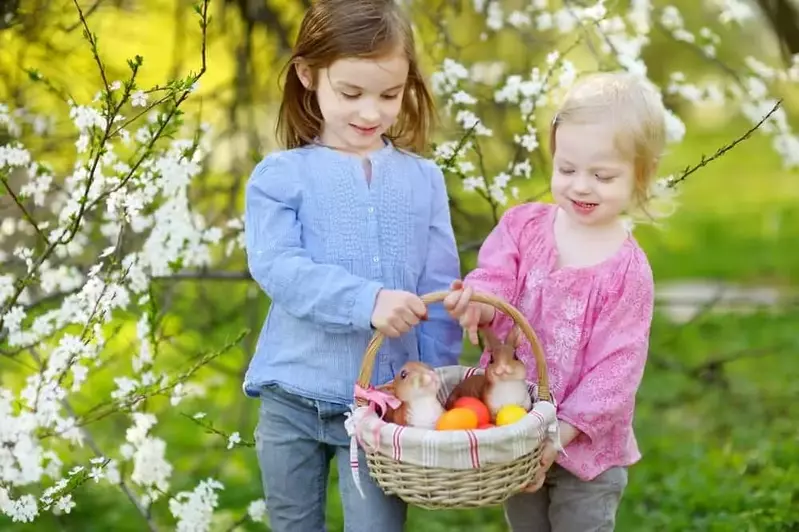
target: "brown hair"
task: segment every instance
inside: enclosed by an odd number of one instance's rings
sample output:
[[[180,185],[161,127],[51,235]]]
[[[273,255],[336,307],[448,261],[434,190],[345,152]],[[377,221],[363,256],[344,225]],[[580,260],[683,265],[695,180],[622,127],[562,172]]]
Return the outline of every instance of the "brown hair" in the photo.
[[[395,123],[386,134],[396,147],[420,154],[427,149],[429,133],[435,114],[434,102],[420,71],[415,49],[415,42],[410,22],[393,0],[316,0],[303,19],[292,55],[286,65],[286,78],[276,126],[276,132],[282,144],[289,149],[311,144],[320,133],[323,121],[314,91],[305,88],[298,76],[296,65],[298,61],[303,60],[312,70],[315,84],[318,70],[327,67],[338,59],[348,57],[371,58],[381,57],[401,47],[409,63],[409,71],[400,112]]]

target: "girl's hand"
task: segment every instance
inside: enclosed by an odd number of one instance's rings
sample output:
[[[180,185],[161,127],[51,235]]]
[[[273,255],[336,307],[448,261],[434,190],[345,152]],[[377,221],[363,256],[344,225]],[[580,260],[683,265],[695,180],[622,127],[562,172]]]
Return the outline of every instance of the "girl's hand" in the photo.
[[[427,317],[427,310],[426,306],[419,296],[407,291],[381,289],[378,293],[371,319],[372,326],[387,337],[397,337],[407,332],[414,326]]]
[[[443,304],[445,308],[453,318],[458,320],[461,326],[467,331],[470,341],[475,345],[479,343],[477,332],[479,327],[484,324],[490,322],[494,315],[494,308],[489,305],[470,301],[473,294],[473,288],[466,286],[465,288],[461,280],[455,280],[451,285],[452,292],[444,299]]]
[[[531,493],[538,491],[543,486],[548,471],[554,463],[558,453],[555,449],[553,444],[550,440],[546,440],[544,445],[540,462],[540,467],[536,474],[532,483],[526,487],[522,489],[522,492]]]

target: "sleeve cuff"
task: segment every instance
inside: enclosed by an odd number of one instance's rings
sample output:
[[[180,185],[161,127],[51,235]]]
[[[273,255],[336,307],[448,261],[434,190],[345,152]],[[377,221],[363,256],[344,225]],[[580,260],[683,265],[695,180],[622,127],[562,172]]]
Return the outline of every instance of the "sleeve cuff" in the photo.
[[[354,326],[366,330],[371,330],[371,316],[373,312],[378,292],[383,288],[382,284],[372,281],[367,281],[362,289],[359,291],[354,300],[351,312],[351,320]]]
[[[595,434],[591,427],[586,424],[581,422],[570,416],[568,414],[564,415],[563,412],[558,412],[557,418],[571,425],[575,428],[587,438],[592,442],[595,438]],[[579,433],[575,438],[576,439],[580,437]]]

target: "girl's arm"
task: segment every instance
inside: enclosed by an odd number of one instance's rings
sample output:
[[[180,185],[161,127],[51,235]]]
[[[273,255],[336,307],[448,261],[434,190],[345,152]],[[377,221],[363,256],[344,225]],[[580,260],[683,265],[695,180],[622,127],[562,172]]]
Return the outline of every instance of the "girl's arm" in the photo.
[[[315,263],[301,244],[301,225],[296,214],[301,198],[296,168],[281,154],[273,154],[261,161],[254,169],[246,187],[245,220],[245,234],[248,264],[251,275],[274,302],[294,317],[312,320],[330,332],[370,331],[372,314],[377,294],[382,287],[380,283],[351,274],[341,266]]]
[[[642,378],[648,352],[650,331],[654,302],[654,286],[651,269],[643,256],[633,261],[616,289],[608,295],[599,312],[586,348],[583,376],[577,386],[559,405],[558,417],[592,440],[619,424],[624,425],[632,422],[636,394]]]
[[[497,225],[487,236],[478,253],[476,268],[469,273],[464,279],[464,284],[479,292],[487,293],[498,297],[512,304],[516,298],[517,285],[520,259],[519,242],[519,235],[526,220],[525,212],[527,205],[522,205],[508,209],[500,219]],[[493,306],[480,304],[481,314],[480,321],[482,326],[494,322],[497,315]]]
[[[430,233],[426,258],[418,286],[419,295],[441,290],[448,290],[453,280],[460,276],[460,261],[450,215],[449,203],[444,176],[440,168],[430,161],[425,161],[425,165],[431,175],[432,189]],[[417,326],[419,351],[421,360],[435,367],[457,364],[462,348],[462,331],[457,322],[451,318],[440,303],[435,303],[429,306],[428,319]]]

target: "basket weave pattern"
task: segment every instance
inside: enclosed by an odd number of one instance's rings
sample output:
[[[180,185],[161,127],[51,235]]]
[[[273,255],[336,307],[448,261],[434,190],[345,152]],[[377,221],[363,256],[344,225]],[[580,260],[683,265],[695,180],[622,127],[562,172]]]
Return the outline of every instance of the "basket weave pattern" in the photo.
[[[542,447],[538,446],[534,452],[505,464],[493,464],[470,470],[458,470],[439,468],[425,468],[400,462],[377,453],[366,453],[370,474],[388,495],[396,495],[405,502],[427,509],[458,509],[477,508],[501,504],[513,494],[530,484],[538,470]]]
[[[511,317],[529,341],[536,360],[538,382],[533,413],[515,427],[510,426],[493,429],[468,431],[432,431],[409,427],[401,430],[416,435],[407,437],[412,447],[404,452],[387,452],[384,447],[391,446],[392,438],[383,438],[389,442],[382,446],[363,445],[370,474],[383,491],[397,496],[409,504],[428,509],[465,509],[499,505],[533,481],[538,469],[547,426],[556,422],[554,406],[549,404],[551,400],[543,350],[533,329],[518,310],[502,300],[487,294],[475,293],[472,300],[488,304]],[[442,456],[441,462],[454,462],[446,454],[448,445],[454,445],[453,441],[467,437],[474,443],[474,453],[479,453],[481,443],[490,449],[492,443],[514,451],[506,451],[504,460],[477,460],[479,465],[471,467],[440,467],[441,464],[420,464],[420,459],[412,460],[406,455],[429,456],[431,446],[436,449],[435,457]],[[369,386],[377,352],[383,340],[383,333],[376,332],[369,343],[362,362],[358,385],[364,389]],[[383,422],[372,412],[362,425],[371,425],[371,430],[394,431],[393,443],[398,442],[398,426]],[[456,369],[458,383],[470,368],[457,366],[436,369],[445,379],[445,395],[456,383],[446,383],[447,375],[451,376]],[[424,295],[421,300],[428,304],[442,301],[450,292],[440,291]],[[366,406],[366,401],[358,397],[355,403],[361,407]],[[390,391],[390,386],[385,386],[384,391]]]

